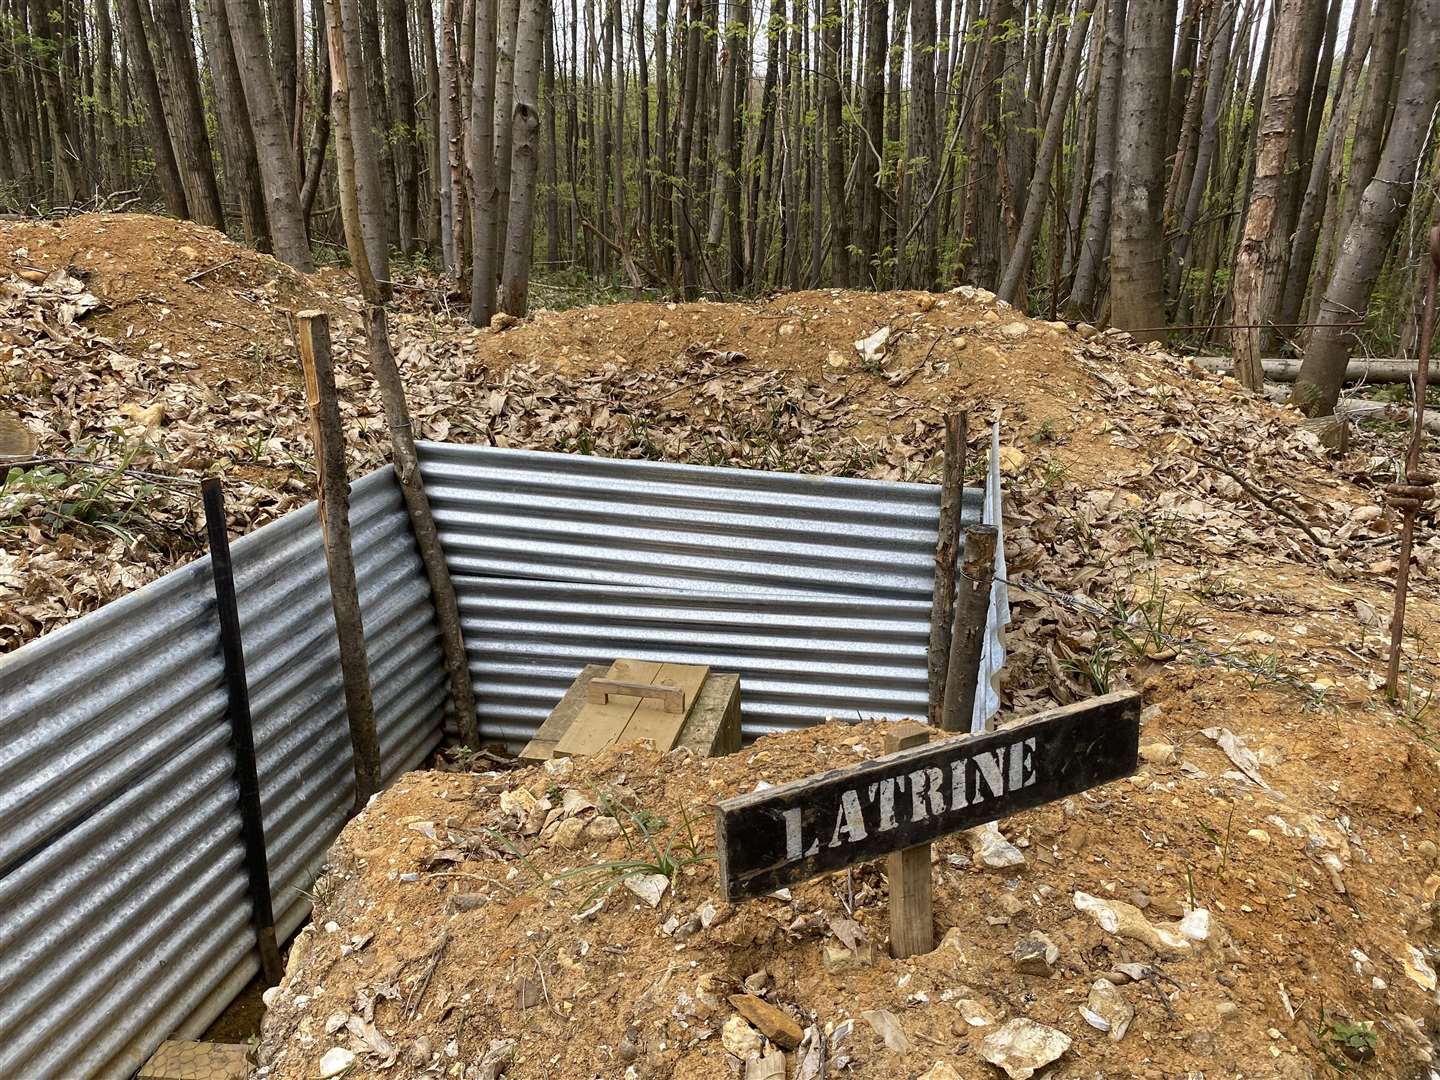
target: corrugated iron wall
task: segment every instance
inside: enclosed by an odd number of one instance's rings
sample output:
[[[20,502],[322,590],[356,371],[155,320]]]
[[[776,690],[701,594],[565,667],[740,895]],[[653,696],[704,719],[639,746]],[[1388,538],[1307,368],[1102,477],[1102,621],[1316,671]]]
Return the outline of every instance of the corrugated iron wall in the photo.
[[[839,717],[924,715],[927,701],[927,651],[939,502],[939,487],[429,443],[420,445],[422,472],[456,586],[484,736],[516,745],[529,738],[583,666],[625,655],[708,664],[741,675],[743,731],[747,737]],[[980,520],[981,493],[967,489],[963,517],[968,522]]]
[[[0,659],[0,1061],[5,1080],[128,1076],[171,1033],[198,1034],[258,969],[251,928],[209,562],[206,557]],[[345,819],[353,791],[348,732],[320,531],[312,504],[236,541],[233,550],[276,916],[282,935],[298,926],[309,904],[302,894]],[[353,541],[387,779],[417,764],[441,737],[446,690],[430,593],[393,473],[387,466],[359,480],[352,489]]]

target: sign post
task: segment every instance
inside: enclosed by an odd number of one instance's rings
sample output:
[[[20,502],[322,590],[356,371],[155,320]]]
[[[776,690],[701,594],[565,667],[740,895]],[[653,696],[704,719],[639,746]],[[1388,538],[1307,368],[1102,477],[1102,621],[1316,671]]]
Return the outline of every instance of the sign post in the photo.
[[[716,805],[716,836],[722,886],[729,901],[761,895],[881,856],[887,856],[891,891],[892,950],[898,957],[928,950],[932,945],[929,844],[942,836],[980,825],[1131,775],[1137,768],[1140,698],[1135,692],[1114,693],[1044,712],[994,732],[926,742],[930,729],[915,724],[899,725],[886,738],[885,757],[722,801]]]

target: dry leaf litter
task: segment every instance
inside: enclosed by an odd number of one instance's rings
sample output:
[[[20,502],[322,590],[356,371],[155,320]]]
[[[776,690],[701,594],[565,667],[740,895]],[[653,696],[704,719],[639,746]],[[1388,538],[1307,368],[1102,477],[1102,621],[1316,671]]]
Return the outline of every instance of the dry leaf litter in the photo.
[[[595,877],[568,872],[647,849],[633,818],[664,822],[664,839],[694,815],[694,851],[707,854],[709,800],[856,760],[880,741],[874,728],[836,725],[769,738],[728,761],[665,761],[634,748],[565,767],[504,774],[415,773],[381,797],[342,834],[263,1034],[266,1075],[714,1076],[745,1067],[789,1075],[964,1075],[1311,1076],[1364,1058],[1369,1075],[1422,1076],[1435,1030],[1437,764],[1430,700],[1437,544],[1432,515],[1422,514],[1402,709],[1378,698],[1397,525],[1378,497],[1399,459],[1394,432],[1364,433],[1343,458],[1329,458],[1296,417],[1149,345],[1028,318],[976,289],[947,294],[808,292],[737,304],[630,304],[538,314],[504,330],[467,328],[436,285],[421,280],[399,300],[392,325],[418,430],[426,438],[917,481],[937,478],[943,413],[962,407],[972,416],[972,476],[981,470],[984,420],[1001,419],[1013,622],[1006,699],[1009,715],[1128,684],[1148,694],[1138,777],[936,846],[937,921],[946,944],[926,958],[886,958],[883,875],[873,866],[732,909],[716,900],[713,863],[619,876],[596,908]],[[386,453],[378,396],[364,368],[347,280],[335,271],[303,278],[200,227],[136,215],[90,215],[53,223],[0,224],[0,405],[35,435],[34,467],[10,468],[0,500],[0,649],[11,649],[191,559],[201,547],[193,482],[209,470],[225,475],[236,530],[246,531],[308,500],[313,468],[288,319],[305,306],[331,309],[352,471],[378,466]],[[1016,970],[1017,945],[1033,931],[1057,948],[1051,975]]]

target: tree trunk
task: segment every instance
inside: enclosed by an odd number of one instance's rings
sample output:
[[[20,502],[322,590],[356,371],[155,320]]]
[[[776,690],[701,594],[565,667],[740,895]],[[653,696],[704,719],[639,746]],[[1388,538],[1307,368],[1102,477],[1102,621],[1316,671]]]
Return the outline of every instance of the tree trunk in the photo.
[[[157,73],[168,102],[171,133],[186,190],[188,204],[195,221],[224,231],[225,223],[208,135],[208,127],[201,98],[193,47],[189,6],[184,0],[152,0],[156,31]]]
[[[120,163],[116,119],[116,105],[114,95],[114,35],[110,9],[110,0],[95,0],[97,69],[96,73],[100,152],[99,157],[101,186],[108,187],[116,183]]]
[[[1338,146],[1343,147],[1344,134],[1348,130],[1354,101],[1371,38],[1370,7],[1366,1],[1355,4],[1355,15],[1351,22],[1333,114],[1322,146],[1311,162],[1308,181],[1299,211],[1279,315],[1281,326],[1292,326],[1300,321],[1308,284],[1314,264],[1317,244],[1327,203],[1328,179]],[[1323,101],[1312,101],[1311,116],[1323,109]]]
[[[844,288],[851,284],[849,218],[850,210],[845,203],[845,159],[844,118],[840,78],[841,28],[842,19],[838,0],[823,0],[824,7],[819,42],[822,97],[825,106],[824,123],[826,162],[826,195],[829,206],[831,269],[831,284]],[[933,60],[930,69],[930,86],[923,85],[918,74],[914,94],[929,94],[921,103],[925,119],[933,116]],[[919,6],[929,6],[931,13],[931,38],[933,44],[933,0],[927,0]]]
[[[1238,1],[1222,0],[1211,46],[1200,130],[1198,136],[1195,158],[1169,261],[1166,293],[1178,299],[1185,286],[1182,276],[1193,238],[1193,233],[1210,177],[1211,168],[1220,140],[1220,122],[1227,89],[1227,76],[1235,13]]]
[[[374,0],[344,0],[338,7],[343,20],[330,28],[341,33],[345,58],[350,58],[346,107],[351,126],[350,141],[354,153],[356,194],[364,238],[364,248],[369,261],[368,273],[376,282],[382,297],[390,297],[389,230],[380,152],[369,100],[367,80],[356,76],[354,58],[367,56],[363,42],[362,15],[356,7]],[[338,87],[340,75],[335,49],[331,47],[332,83]],[[327,25],[334,20],[335,10],[327,5]],[[332,121],[338,126],[340,113],[336,111]],[[253,4],[256,0],[243,0]]]
[[[276,257],[306,273],[314,268],[299,198],[299,187],[289,131],[285,127],[278,91],[263,34],[258,0],[224,0],[237,62],[244,85],[244,95],[254,135],[272,243]]]
[[[1127,17],[1127,0],[1109,0],[1105,20],[1105,33],[1101,59],[1102,69],[1096,103],[1096,128],[1094,161],[1088,199],[1089,210],[1066,311],[1073,317],[1097,318],[1096,299],[1109,238],[1118,135],[1120,92],[1123,81],[1124,48]]]
[[[1376,175],[1367,186],[1338,255],[1324,297],[1291,400],[1309,416],[1327,415],[1335,408],[1355,337],[1348,324],[1363,316],[1415,183],[1431,116],[1440,95],[1440,0],[1414,0],[1406,44],[1406,59],[1398,87],[1395,110]]]
[[[498,195],[495,182],[494,134],[495,98],[495,64],[497,41],[497,0],[476,0],[475,58],[471,104],[471,127],[467,147],[469,157],[472,236],[471,322],[478,326],[487,326],[495,311],[497,280],[500,268],[498,256]]]
[[[327,20],[323,0],[314,0],[312,11],[316,35],[319,42],[315,63],[318,90],[308,157],[300,193],[301,215],[309,233],[309,222],[324,171],[331,130],[331,114],[330,103],[332,84],[329,50],[325,43],[328,39]]]
[[[1175,0],[1130,0],[1126,22],[1123,74],[1117,125],[1115,188],[1111,235],[1111,324],[1121,329],[1146,329],[1147,337],[1163,339],[1165,318],[1163,298],[1164,237],[1161,213],[1164,198],[1166,123],[1175,14]]]
[[[262,251],[269,251],[271,244],[254,140],[242,82],[232,42],[224,0],[197,0],[197,11],[207,54],[214,78],[218,125],[227,187],[231,196],[238,204],[246,241]]]
[[[144,109],[149,146],[154,157],[155,172],[168,212],[178,218],[185,219],[190,217],[188,204],[169,136],[162,99],[139,5],[140,0],[119,0],[120,21],[130,70],[139,87]]]
[[[398,241],[401,252],[408,257],[415,252],[418,234],[419,183],[419,137],[416,110],[416,98],[405,0],[385,0],[386,71],[390,81],[389,98],[393,110],[394,162],[396,176]]]
[[[884,121],[887,0],[863,0],[866,19],[861,129],[857,159],[856,189],[859,193],[859,245],[864,257],[863,273],[873,287],[878,287],[882,196],[878,181],[885,148]]]
[[[513,315],[522,316],[527,312],[535,187],[539,161],[538,133],[540,120],[538,98],[543,41],[548,14],[548,0],[522,0],[517,28],[512,123],[514,127],[511,190],[499,308]]]
[[[1030,254],[1043,222],[1051,171],[1060,148],[1066,113],[1077,82],[1080,61],[1095,0],[1079,0],[1076,16],[1077,25],[1072,27],[1059,71],[1057,92],[1048,117],[1026,200],[1026,208],[1015,246],[1011,252],[997,294],[1008,302],[1015,303],[1020,296]]]
[[[53,0],[30,0],[31,31],[49,47],[44,54],[37,52],[35,64],[43,90],[43,102],[49,126],[48,132],[52,150],[51,162],[62,204],[68,206],[76,202],[82,190],[82,182],[77,139],[68,97],[61,80],[61,54],[60,21],[52,5]]]
[[[512,171],[514,74],[517,26],[521,0],[497,0],[497,33],[494,98],[492,117],[494,137],[493,153],[496,197],[496,225],[497,245],[507,236],[507,223]],[[603,149],[598,169],[602,171],[608,168],[608,156]]]
[[[1263,389],[1261,324],[1269,315],[1262,304],[1262,289],[1267,265],[1288,242],[1288,235],[1281,235],[1276,220],[1277,203],[1282,197],[1287,178],[1287,166],[1295,143],[1292,137],[1297,97],[1302,93],[1303,45],[1307,30],[1307,0],[1280,0],[1276,13],[1274,45],[1258,131],[1255,171],[1245,223],[1232,281],[1232,312],[1236,327],[1231,337],[1236,379],[1255,393]]]

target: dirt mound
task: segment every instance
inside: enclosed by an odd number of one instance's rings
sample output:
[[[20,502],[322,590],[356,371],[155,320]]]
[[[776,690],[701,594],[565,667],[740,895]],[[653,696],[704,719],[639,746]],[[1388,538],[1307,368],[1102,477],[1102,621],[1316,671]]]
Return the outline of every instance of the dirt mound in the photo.
[[[264,1022],[257,1077],[286,1080],[316,1077],[325,1054],[354,1054],[359,1075],[481,1077],[502,1057],[512,1077],[719,1078],[739,1066],[726,1053],[758,1042],[735,1017],[730,995],[753,992],[784,1012],[802,1047],[771,1031],[789,1053],[787,1076],[915,1077],[943,1061],[967,1078],[1002,1075],[983,1061],[983,1042],[1011,1017],[1030,1017],[1073,1040],[1054,1076],[1317,1076],[1373,1053],[1367,1075],[1411,1076],[1433,1002],[1411,952],[1413,918],[1428,923],[1436,881],[1433,846],[1416,848],[1439,804],[1433,769],[1386,774],[1396,805],[1359,820],[1335,812],[1328,786],[1333,761],[1321,747],[1346,736],[1339,718],[1288,719],[1281,695],[1182,677],[1155,681],[1141,743],[1176,747],[1127,780],[1004,822],[1024,864],[988,869],[965,834],[934,845],[936,951],[900,961],[887,956],[887,890],[880,863],[733,906],[717,895],[709,803],[716,799],[855,762],[880,750],[884,724],[832,725],[765,738],[731,758],[700,760],[634,746],[505,774],[412,773],[374,801],[342,834],[316,887],[315,922],[299,938]],[[1226,723],[1248,732],[1261,783],[1250,782],[1193,720],[1205,692],[1228,695]],[[1135,905],[1143,922],[1173,935],[1184,915],[1196,936],[1146,944],[1128,919],[1118,934],[1101,927],[1089,897]],[[1092,1027],[1081,1012],[1103,977],[1134,1016],[1119,1042]],[[1041,932],[1059,949],[1050,973],[1018,970],[1015,946]],[[676,865],[655,907],[642,898],[641,880],[668,857]],[[1372,765],[1352,778],[1357,787],[1381,779]],[[1387,749],[1404,757],[1404,736],[1392,732]]]
[[[216,230],[190,222],[146,214],[85,214],[51,221],[0,222],[0,276],[28,269],[51,270],[70,267],[105,304],[88,322],[97,333],[128,344],[139,339],[142,348],[161,347],[199,362],[203,367],[216,362],[230,378],[267,359],[284,355],[291,347],[287,313],[309,307],[327,307],[331,299],[319,284],[276,260],[235,243]]]

